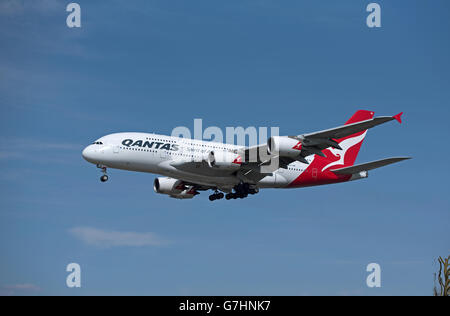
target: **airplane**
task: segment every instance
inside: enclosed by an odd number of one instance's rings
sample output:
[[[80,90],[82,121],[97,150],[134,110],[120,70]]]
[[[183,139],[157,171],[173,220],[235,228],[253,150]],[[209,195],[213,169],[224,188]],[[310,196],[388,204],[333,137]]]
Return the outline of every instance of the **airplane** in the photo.
[[[291,136],[271,136],[265,144],[250,147],[147,133],[130,132],[109,134],[100,138],[85,148],[82,152],[83,158],[101,169],[103,174],[100,179],[103,183],[108,180],[107,169],[111,168],[162,175],[154,180],[153,187],[155,192],[179,199],[191,199],[203,191],[211,190],[215,192],[208,197],[210,201],[222,199],[241,199],[258,193],[260,189],[273,188],[299,188],[345,182],[367,178],[368,171],[412,158],[408,157],[394,157],[355,165],[356,158],[369,128],[394,120],[402,123],[402,113],[392,116],[374,117],[373,111],[359,110],[342,126],[317,132]]]

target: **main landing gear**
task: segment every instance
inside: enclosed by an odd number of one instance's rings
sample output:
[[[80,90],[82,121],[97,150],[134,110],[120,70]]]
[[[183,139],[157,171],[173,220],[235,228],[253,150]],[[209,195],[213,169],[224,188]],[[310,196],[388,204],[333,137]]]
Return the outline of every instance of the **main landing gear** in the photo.
[[[97,168],[103,169],[102,170],[103,175],[100,177],[100,181],[102,182],[106,182],[109,179],[107,173],[106,175],[107,171],[107,168],[105,166],[101,165],[97,165]]]
[[[219,193],[216,189],[215,193],[209,196],[209,200],[212,201],[222,199],[224,198],[224,194],[220,192]]]
[[[260,190],[257,188],[251,188],[249,184],[247,183],[240,183],[234,187],[234,193],[228,193],[225,197],[227,200],[240,198],[241,199],[248,197],[249,193],[251,195],[257,194]]]
[[[257,188],[251,188],[249,184],[247,183],[240,183],[234,187],[234,192],[227,193],[225,196],[226,200],[236,199],[240,198],[241,199],[248,197],[249,193],[251,195],[257,194],[260,190]],[[216,193],[211,195],[209,198],[211,202],[217,199],[222,199],[225,195],[222,193],[218,193],[216,190]]]

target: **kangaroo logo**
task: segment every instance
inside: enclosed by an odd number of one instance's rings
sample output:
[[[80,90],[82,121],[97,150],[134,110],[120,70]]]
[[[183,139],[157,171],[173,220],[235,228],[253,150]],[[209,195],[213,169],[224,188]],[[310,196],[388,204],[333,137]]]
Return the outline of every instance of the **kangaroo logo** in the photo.
[[[322,170],[322,172],[328,168],[337,165],[344,165],[345,161],[345,156],[348,150],[354,146],[362,142],[366,135],[367,131],[362,134],[362,135],[351,138],[349,138],[339,143],[339,144],[342,149],[342,150],[337,149],[333,148],[329,148],[329,150],[336,158],[340,158],[338,160],[331,163],[325,166]]]

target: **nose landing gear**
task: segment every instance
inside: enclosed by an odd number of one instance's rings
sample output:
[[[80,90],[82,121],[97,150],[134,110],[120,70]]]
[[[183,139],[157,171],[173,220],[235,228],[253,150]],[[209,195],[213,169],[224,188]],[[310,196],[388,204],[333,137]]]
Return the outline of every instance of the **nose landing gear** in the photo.
[[[107,171],[107,170],[106,166],[101,165],[97,165],[98,168],[102,169],[102,171],[103,175],[100,177],[100,181],[102,182],[106,182],[109,178],[107,174],[106,175]]]

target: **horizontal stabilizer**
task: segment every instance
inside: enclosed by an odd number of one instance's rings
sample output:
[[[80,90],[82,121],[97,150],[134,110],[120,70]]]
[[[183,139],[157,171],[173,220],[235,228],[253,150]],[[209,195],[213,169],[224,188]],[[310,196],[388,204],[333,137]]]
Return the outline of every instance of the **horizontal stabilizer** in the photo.
[[[352,166],[338,169],[330,170],[333,172],[337,174],[345,175],[349,175],[358,173],[363,171],[367,171],[385,166],[398,162],[409,159],[411,159],[411,157],[396,157],[392,158],[389,158],[371,162]]]

